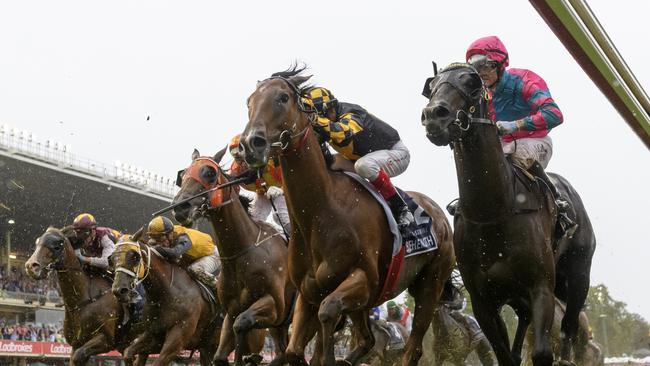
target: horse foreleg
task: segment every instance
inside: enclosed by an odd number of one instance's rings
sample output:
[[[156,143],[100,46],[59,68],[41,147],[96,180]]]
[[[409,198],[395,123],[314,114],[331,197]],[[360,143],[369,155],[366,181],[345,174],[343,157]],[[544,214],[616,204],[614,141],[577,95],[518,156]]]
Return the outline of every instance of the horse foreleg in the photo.
[[[509,345],[509,341],[507,329],[496,307],[490,304],[481,303],[478,299],[479,295],[475,292],[470,292],[472,303],[472,307],[477,320],[484,334],[489,341],[494,351],[500,366],[517,366],[518,364],[513,360]]]
[[[553,321],[555,305],[554,295],[545,285],[539,285],[534,291],[532,300],[533,318],[534,343],[532,357],[534,366],[550,366],[553,362],[553,354],[550,343],[550,333]]]
[[[148,332],[144,332],[134,340],[133,344],[126,348],[123,353],[123,357],[125,364],[142,365],[146,364],[147,357],[140,357],[143,355],[147,356],[152,353],[156,352],[160,342],[152,333]],[[138,355],[137,359],[134,357]]]
[[[289,343],[285,352],[287,360],[292,366],[308,366],[304,356],[305,347],[317,331],[319,326],[317,316],[316,318],[317,309],[313,306],[304,301],[302,295],[297,296],[292,323],[292,330]],[[314,352],[314,359],[316,356],[316,352]]]
[[[364,308],[368,304],[370,291],[368,287],[369,281],[365,271],[359,268],[355,268],[339,285],[335,290],[323,299],[319,308],[318,317],[321,324],[321,335],[323,342],[323,360],[322,364],[325,366],[333,366],[336,362],[334,352],[334,332],[336,324],[339,319],[343,314],[358,311]],[[347,360],[343,363],[348,364]],[[363,332],[370,331],[368,329]]]
[[[287,347],[288,339],[288,326],[282,326],[274,328],[269,328],[269,331],[273,339],[275,347],[276,354],[273,360],[269,364],[269,366],[275,366],[284,365],[286,362],[286,356],[285,352]]]
[[[91,356],[102,353],[110,351],[113,347],[110,343],[105,333],[99,333],[96,335],[83,345],[74,351],[70,360],[70,365],[85,365],[88,361]]]
[[[579,326],[579,318],[581,309],[585,302],[589,289],[590,278],[589,269],[580,268],[583,266],[574,266],[578,268],[571,268],[571,272],[568,276],[568,292],[565,313],[562,319],[561,328],[562,341],[561,354],[561,359],[565,361],[570,361],[572,346],[576,345],[577,337]],[[576,351],[576,360],[579,358]]]
[[[215,355],[213,359],[213,364],[216,366],[228,366],[228,357],[231,352],[235,349],[235,341],[233,327],[233,319],[230,314],[226,314],[223,321],[221,330],[218,348]]]
[[[517,364],[520,364],[522,359],[521,354],[523,345],[525,338],[530,322],[530,315],[528,309],[524,309],[523,307],[517,307],[516,312],[518,319],[518,323],[515,336],[512,347],[511,353]]]
[[[194,327],[188,326],[187,323],[182,326],[179,325],[175,326],[166,333],[164,342],[159,355],[159,358],[154,361],[153,365],[158,366],[169,365],[178,355],[183,349],[185,340],[190,338],[192,331]]]
[[[252,328],[265,328],[273,326],[277,322],[278,315],[276,311],[275,300],[269,293],[256,301],[245,311],[238,315],[235,320],[233,326],[236,338],[235,366],[241,366],[242,362],[242,348],[245,343],[245,338]]]

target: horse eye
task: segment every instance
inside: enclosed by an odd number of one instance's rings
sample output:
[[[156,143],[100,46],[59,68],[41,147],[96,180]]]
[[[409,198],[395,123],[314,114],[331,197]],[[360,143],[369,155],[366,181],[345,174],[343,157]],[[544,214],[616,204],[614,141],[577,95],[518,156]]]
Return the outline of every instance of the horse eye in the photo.
[[[280,95],[279,101],[282,103],[287,103],[289,99],[289,95],[285,93],[281,94],[283,95]]]

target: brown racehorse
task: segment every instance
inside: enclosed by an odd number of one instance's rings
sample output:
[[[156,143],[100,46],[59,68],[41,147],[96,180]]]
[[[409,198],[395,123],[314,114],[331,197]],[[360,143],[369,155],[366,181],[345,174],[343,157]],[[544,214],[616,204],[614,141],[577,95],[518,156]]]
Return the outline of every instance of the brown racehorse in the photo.
[[[564,337],[561,357],[564,364],[569,363],[572,343],[576,340],[579,313],[588,292],[591,261],[595,247],[594,233],[580,197],[565,179],[555,174],[550,174],[558,183],[558,188],[572,204],[571,218],[580,225],[572,238],[556,239],[554,233],[557,213],[553,199],[543,186],[519,175],[504,155],[495,125],[487,118],[488,94],[477,72],[466,64],[453,64],[426,83],[424,93],[430,100],[422,115],[422,123],[426,128],[428,138],[438,146],[452,144],[455,159],[460,196],[459,211],[455,217],[454,244],[463,281],[471,297],[474,314],[496,353],[500,365],[519,365],[524,336],[531,319],[535,330],[534,365],[552,365],[553,355],[549,340],[549,334],[553,320],[554,294],[567,302],[567,312],[561,324]],[[511,351],[506,328],[499,314],[499,309],[506,304],[510,305],[518,315],[518,325]]]
[[[65,306],[64,333],[66,340],[73,347],[70,365],[85,365],[91,356],[107,352],[116,349],[121,352],[135,337],[139,329],[134,329],[127,334],[120,334],[118,326],[123,314],[123,308],[111,293],[111,282],[105,278],[94,276],[90,276],[85,272],[76,256],[69,238],[75,235],[70,226],[61,230],[50,227],[46,232],[37,239],[35,251],[25,264],[26,271],[33,279],[41,279],[46,277],[51,270],[56,271]]]
[[[120,302],[128,303],[131,290],[141,281],[146,291],[146,301],[144,310],[145,330],[124,352],[124,359],[128,361],[138,354],[145,353],[159,353],[159,357],[154,361],[154,365],[169,365],[181,351],[187,349],[200,351],[201,366],[210,365],[214,352],[218,346],[220,317],[217,309],[213,310],[210,305],[203,297],[198,284],[180,267],[165,260],[153,249],[146,245],[128,241],[118,242],[115,252],[109,257],[115,270],[115,276],[112,288],[113,293]]]
[[[333,333],[337,322],[342,315],[348,315],[362,336],[361,343],[340,363],[353,365],[373,347],[373,338],[368,323],[368,313],[379,297],[391,260],[393,237],[389,230],[385,212],[372,195],[358,183],[342,173],[328,170],[316,136],[312,131],[311,124],[314,114],[304,106],[301,97],[306,91],[300,87],[310,78],[299,74],[302,70],[295,67],[259,83],[248,101],[249,121],[242,135],[242,142],[249,167],[260,168],[266,166],[271,153],[277,153],[281,165],[285,196],[293,228],[289,245],[289,273],[299,292],[293,319],[293,329],[287,351],[287,358],[292,365],[305,365],[304,347],[319,329],[323,365],[330,366],[335,364]],[[429,198],[419,193],[409,192],[433,219],[433,231],[439,246],[438,250],[407,258],[391,297],[407,289],[415,298],[416,307],[411,336],[407,343],[402,361],[402,365],[416,365],[422,353],[422,338],[429,325],[444,282],[450,275],[454,261],[451,228],[441,209]]]
[[[232,186],[211,192],[205,209],[197,210],[204,202],[198,198],[174,209],[175,219],[182,223],[190,224],[192,217],[203,212],[209,216],[217,237],[217,244],[222,265],[218,286],[218,296],[227,313],[223,324],[220,344],[215,357],[215,364],[227,366],[229,354],[235,349],[235,365],[242,365],[243,347],[251,330],[268,328],[275,342],[276,356],[271,365],[281,365],[285,363],[284,351],[287,345],[292,304],[296,291],[288,276],[287,266],[287,245],[281,234],[267,223],[253,221],[239,199],[238,190]],[[184,172],[181,187],[174,200],[175,203],[227,182],[228,178],[219,165],[224,149],[213,158],[203,157],[195,150],[192,156],[192,163]]]

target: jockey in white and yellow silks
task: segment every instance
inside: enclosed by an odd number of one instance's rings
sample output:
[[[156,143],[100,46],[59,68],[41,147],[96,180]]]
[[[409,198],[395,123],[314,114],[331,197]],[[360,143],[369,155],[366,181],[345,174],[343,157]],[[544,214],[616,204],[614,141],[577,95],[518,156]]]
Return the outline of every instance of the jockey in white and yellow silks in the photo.
[[[149,222],[147,233],[150,238],[149,244],[154,246],[157,251],[168,259],[179,261],[184,264],[187,270],[191,275],[211,288],[216,289],[217,285],[216,274],[220,269],[220,263],[216,246],[214,244],[211,236],[200,231],[173,224],[169,218],[162,216],[157,216]]]
[[[414,220],[412,213],[408,209],[407,204],[394,187],[390,179],[404,172],[410,163],[410,152],[401,140],[397,131],[387,123],[370,113],[360,106],[355,104],[339,102],[329,90],[321,87],[314,87],[308,91],[308,102],[318,111],[318,116],[312,125],[314,130],[318,135],[327,161],[329,150],[324,144],[326,142],[345,158],[354,162],[354,169],[362,177],[370,181],[377,190],[389,204],[400,230],[405,230]]]
[[[266,221],[274,206],[277,211],[272,215],[274,223],[278,225],[284,230],[285,234],[291,233],[291,225],[284,195],[282,188],[282,175],[281,168],[275,163],[274,159],[270,159],[267,165],[261,172],[261,176],[258,177],[257,172],[249,170],[247,165],[239,151],[240,139],[240,135],[236,135],[231,141],[229,145],[230,152],[234,159],[230,169],[231,176],[240,176],[249,172],[250,179],[243,183],[242,186],[245,190],[256,193],[253,197],[249,211],[250,215],[257,221]]]

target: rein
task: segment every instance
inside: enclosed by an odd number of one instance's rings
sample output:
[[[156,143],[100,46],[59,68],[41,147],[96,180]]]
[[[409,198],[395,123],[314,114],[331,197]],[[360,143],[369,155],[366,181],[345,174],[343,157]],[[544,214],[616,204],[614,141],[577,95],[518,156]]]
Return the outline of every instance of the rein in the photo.
[[[262,227],[260,226],[256,242],[252,245],[246,247],[237,253],[233,255],[229,256],[219,256],[219,259],[223,261],[230,261],[234,260],[238,258],[249,251],[258,247],[272,238],[279,235],[283,233],[277,232],[261,240],[260,240],[262,232]]]

